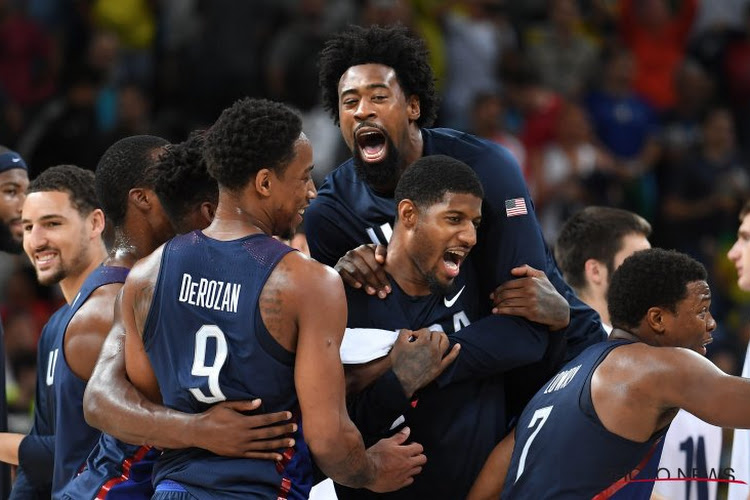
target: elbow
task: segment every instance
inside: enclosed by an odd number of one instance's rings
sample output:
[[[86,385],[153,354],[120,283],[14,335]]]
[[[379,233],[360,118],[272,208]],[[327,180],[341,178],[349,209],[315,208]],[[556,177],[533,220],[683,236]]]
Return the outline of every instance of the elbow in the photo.
[[[92,380],[90,380],[84,393],[83,402],[83,411],[86,422],[92,427],[105,431],[104,426],[106,419],[106,413],[104,410],[106,396],[103,394]]]

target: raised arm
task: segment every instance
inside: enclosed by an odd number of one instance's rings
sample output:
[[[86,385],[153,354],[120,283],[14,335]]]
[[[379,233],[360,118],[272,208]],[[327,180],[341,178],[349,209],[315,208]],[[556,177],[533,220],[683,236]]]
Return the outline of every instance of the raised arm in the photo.
[[[682,408],[708,423],[725,428],[750,428],[750,379],[728,375],[703,356],[686,349],[673,348],[671,349],[660,349],[660,356],[667,372],[659,383],[660,388],[663,392],[663,405],[667,407]]]
[[[284,313],[292,313],[296,317],[298,330],[295,369],[295,382],[305,427],[305,438],[318,465],[324,473],[340,484],[356,488],[366,488],[380,492],[391,491],[407,485],[413,481],[412,476],[420,471],[425,460],[421,446],[416,444],[402,445],[408,434],[400,433],[386,440],[382,440],[366,451],[360,433],[349,418],[346,410],[344,373],[340,358],[339,350],[346,323],[346,303],[342,282],[333,270],[295,254],[289,254],[277,267],[263,291],[264,296],[279,272],[295,278],[295,287],[287,290],[282,298]],[[326,314],[320,314],[320,303],[327,305]],[[269,324],[268,318],[264,315],[264,321]]]

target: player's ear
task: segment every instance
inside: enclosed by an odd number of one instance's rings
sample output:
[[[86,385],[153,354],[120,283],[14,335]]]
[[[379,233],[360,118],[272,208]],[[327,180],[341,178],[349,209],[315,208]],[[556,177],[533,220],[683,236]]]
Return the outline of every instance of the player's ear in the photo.
[[[102,209],[95,209],[89,214],[88,219],[92,233],[96,235],[100,235],[103,233],[105,226],[105,217]]]
[[[407,98],[407,114],[410,121],[415,121],[419,119],[421,115],[420,101],[418,95],[412,95]]]
[[[271,192],[272,182],[272,174],[271,170],[267,168],[263,168],[256,173],[254,186],[256,190],[261,196],[266,197],[270,196]]]
[[[665,312],[662,308],[658,307],[650,307],[646,313],[645,320],[648,326],[654,333],[659,334],[664,334],[667,326],[666,316]]]
[[[215,215],[215,211],[216,207],[213,203],[206,201],[200,204],[200,212],[202,216],[206,221],[208,226],[213,220]]]
[[[150,196],[155,196],[155,194],[144,188],[137,187],[129,190],[128,195],[128,199],[131,204],[141,211],[146,212],[151,208],[152,202],[151,204]]]
[[[596,259],[591,258],[586,260],[584,264],[584,273],[586,282],[596,285],[602,285],[606,279],[606,266],[601,262]]]
[[[418,215],[416,206],[410,199],[404,199],[399,202],[397,208],[398,220],[400,224],[403,224],[405,228],[409,229],[410,228],[415,227]]]

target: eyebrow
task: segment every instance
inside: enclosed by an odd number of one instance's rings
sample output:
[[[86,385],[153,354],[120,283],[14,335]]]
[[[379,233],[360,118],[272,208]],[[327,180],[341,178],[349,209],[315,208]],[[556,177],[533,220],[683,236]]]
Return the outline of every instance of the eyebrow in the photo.
[[[372,90],[377,88],[390,89],[385,83],[373,83],[365,86],[364,88],[367,90]],[[356,93],[358,92],[357,88],[347,88],[342,91],[341,94],[342,97],[347,94],[352,93]]]
[[[65,219],[64,215],[58,214],[48,214],[50,215],[45,215],[39,218],[37,222],[42,222],[47,221],[53,219]],[[31,220],[27,218],[23,218],[21,223],[28,223],[32,222]]]

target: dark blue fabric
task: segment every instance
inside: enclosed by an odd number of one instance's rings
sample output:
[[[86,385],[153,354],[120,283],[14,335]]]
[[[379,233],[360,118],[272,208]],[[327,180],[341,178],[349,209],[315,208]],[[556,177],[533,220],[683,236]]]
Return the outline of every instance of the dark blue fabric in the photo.
[[[184,412],[195,413],[204,411],[217,401],[263,399],[262,413],[290,410],[301,425],[295,437],[295,446],[286,452],[292,457],[280,464],[266,460],[220,457],[202,449],[165,450],[154,468],[154,481],[157,486],[166,480],[176,481],[197,499],[275,498],[286,484],[290,487],[288,498],[307,498],[312,484],[312,465],[310,455],[301,432],[304,423],[300,419],[294,379],[294,355],[278,344],[265,327],[259,310],[259,298],[267,279],[278,263],[292,249],[269,236],[258,234],[231,241],[216,241],[198,231],[171,239],[165,246],[151,308],[144,328],[143,341],[155,373],[165,406]],[[214,376],[196,374],[193,368],[197,349],[205,349],[197,364],[210,368]]]
[[[592,346],[570,362],[533,397],[522,414],[516,427],[516,442],[501,499],[536,500],[547,498],[576,500],[593,497],[618,481],[640,464],[657,442],[663,438],[668,428],[662,430],[643,443],[628,440],[608,431],[602,424],[593,407],[590,385],[594,371],[611,351],[632,342],[628,341],[611,341]]]
[[[53,348],[58,350],[54,373],[55,403],[55,429],[55,454],[52,499],[60,499],[64,488],[82,468],[89,454],[94,447],[101,434],[99,430],[91,427],[86,423],[83,413],[83,396],[87,382],[74,374],[66,361],[64,351],[64,341],[65,331],[71,319],[96,289],[105,285],[124,282],[129,270],[123,267],[99,266],[89,274],[70,306],[62,334],[57,336]]]

